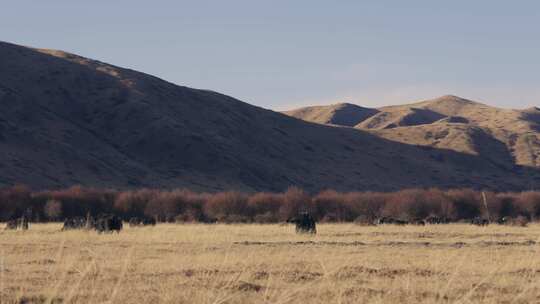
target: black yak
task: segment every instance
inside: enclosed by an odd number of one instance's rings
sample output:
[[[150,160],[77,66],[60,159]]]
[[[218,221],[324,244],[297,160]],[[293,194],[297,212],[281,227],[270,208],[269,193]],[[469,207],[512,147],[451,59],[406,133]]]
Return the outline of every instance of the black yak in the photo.
[[[445,218],[431,215],[431,216],[426,217],[424,220],[427,224],[443,224],[448,223],[448,220]]]
[[[5,229],[8,230],[17,230],[19,229],[24,230],[28,230],[29,228],[29,222],[27,216],[23,215],[22,217],[14,219],[8,221],[6,226]]]
[[[95,228],[98,233],[111,232],[115,231],[118,233],[122,230],[123,226],[123,224],[121,218],[115,215],[102,215],[97,218],[97,219],[95,223]]]
[[[87,220],[83,217],[74,217],[72,218],[68,218],[64,220],[64,222],[62,230],[66,230],[81,229],[86,228],[86,226]]]
[[[410,223],[407,221],[396,219],[389,217],[380,217],[382,218],[378,218],[375,223],[377,225],[386,224],[405,225]]]
[[[296,226],[296,232],[299,233],[308,233],[315,234],[316,232],[316,223],[314,218],[307,212],[301,212],[298,217],[289,218],[286,223],[294,223]]]
[[[476,217],[471,220],[471,224],[481,226],[486,226],[491,222],[488,219],[480,218],[481,217]]]

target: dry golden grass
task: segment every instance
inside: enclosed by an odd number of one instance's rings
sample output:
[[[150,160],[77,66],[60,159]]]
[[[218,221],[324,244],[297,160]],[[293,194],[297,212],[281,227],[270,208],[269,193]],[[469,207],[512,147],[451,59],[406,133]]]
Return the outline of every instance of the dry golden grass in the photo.
[[[540,225],[532,225],[526,228],[498,226],[478,227],[457,224],[436,226],[390,226],[366,227],[350,224],[318,225],[319,234],[315,236],[296,235],[292,226],[272,225],[161,225],[151,228],[127,228],[119,234],[102,235],[82,231],[60,232],[59,224],[35,224],[26,232],[0,231],[0,303],[32,301],[43,303],[162,303],[435,303],[529,303],[537,301],[540,296]]]

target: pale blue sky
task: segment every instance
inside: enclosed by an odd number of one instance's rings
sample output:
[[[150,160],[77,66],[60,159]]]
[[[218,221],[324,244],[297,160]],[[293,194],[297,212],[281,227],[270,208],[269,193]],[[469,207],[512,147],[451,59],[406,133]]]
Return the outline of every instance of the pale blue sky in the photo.
[[[282,110],[309,104],[321,104],[345,101],[367,106],[377,106],[402,103],[449,94],[453,94],[502,107],[523,108],[540,104],[540,1],[433,1],[338,1],[296,0],[281,1],[233,0],[207,1],[35,0],[0,1],[0,40],[37,47],[60,49],[103,61],[152,74],[178,84],[218,91],[263,107]]]

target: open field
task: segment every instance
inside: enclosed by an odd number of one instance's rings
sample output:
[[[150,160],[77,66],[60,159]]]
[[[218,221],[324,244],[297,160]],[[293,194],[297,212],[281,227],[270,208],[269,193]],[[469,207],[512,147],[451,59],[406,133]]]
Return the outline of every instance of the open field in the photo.
[[[165,224],[154,227],[126,228],[119,234],[98,235],[94,232],[76,231],[60,232],[61,224],[33,224],[29,231],[0,231],[0,283],[1,303],[36,302],[41,303],[162,303],[384,303],[532,303],[540,299],[540,225],[535,224],[525,228],[493,225],[482,227],[460,224],[417,226],[387,226],[367,227],[350,224],[319,224],[317,236],[295,235],[293,226],[275,225],[183,225]]]

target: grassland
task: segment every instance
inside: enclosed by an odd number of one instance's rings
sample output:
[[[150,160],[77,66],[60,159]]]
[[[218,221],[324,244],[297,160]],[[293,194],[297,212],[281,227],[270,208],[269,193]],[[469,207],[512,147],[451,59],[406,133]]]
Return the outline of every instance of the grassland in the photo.
[[[127,228],[119,234],[99,235],[94,232],[76,231],[60,232],[60,224],[35,224],[27,231],[0,231],[0,303],[38,302],[45,303],[272,303],[529,303],[538,301],[540,294],[540,225],[531,225],[527,228],[499,226],[477,227],[461,224],[418,226],[387,226],[367,227],[350,224],[326,224],[318,226],[319,233],[315,236],[295,235],[293,226],[275,225],[183,225],[165,224],[150,228]]]

